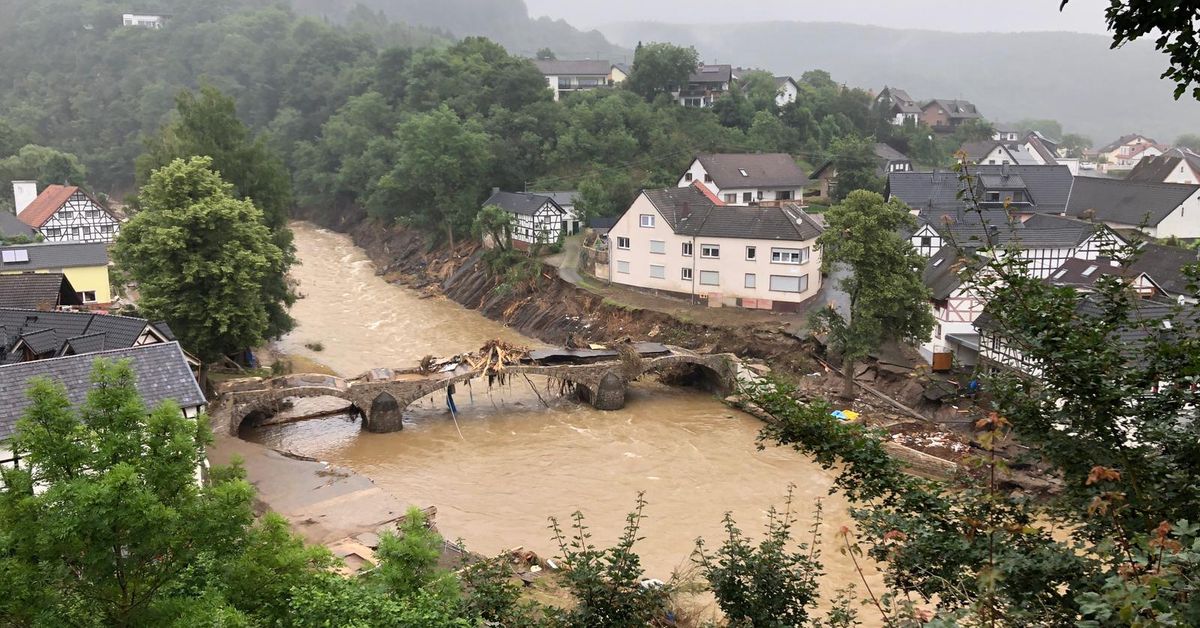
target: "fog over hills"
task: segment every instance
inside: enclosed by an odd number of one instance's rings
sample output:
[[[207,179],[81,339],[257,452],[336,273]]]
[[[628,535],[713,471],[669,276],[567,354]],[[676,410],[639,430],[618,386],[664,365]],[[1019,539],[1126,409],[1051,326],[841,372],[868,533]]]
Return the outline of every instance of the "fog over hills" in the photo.
[[[1167,144],[1180,134],[1200,130],[1200,103],[1188,98],[1173,100],[1174,84],[1158,78],[1168,61],[1146,41],[1111,50],[1108,35],[1054,32],[1004,33],[957,33],[897,29],[837,23],[779,22],[717,25],[687,25],[633,22],[604,26],[599,29],[615,43],[633,47],[639,41],[664,41],[695,46],[705,61],[766,68],[780,74],[798,75],[813,68],[828,70],[840,83],[877,90],[888,84],[904,88],[916,99],[963,98],[973,101],[990,121],[1013,121],[1024,118],[1051,118],[1060,121],[1068,132],[1082,132],[1101,145],[1127,132],[1143,132]]]

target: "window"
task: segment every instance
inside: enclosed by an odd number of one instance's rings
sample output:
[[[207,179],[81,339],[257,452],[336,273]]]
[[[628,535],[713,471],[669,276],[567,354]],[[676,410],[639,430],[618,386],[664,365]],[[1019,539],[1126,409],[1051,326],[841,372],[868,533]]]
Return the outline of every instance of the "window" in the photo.
[[[706,258],[717,259],[720,255],[719,251],[720,251],[719,245],[711,244],[701,244],[701,257]]]
[[[690,182],[693,180],[693,175],[690,171],[686,173],[685,173],[684,177],[685,181]]]
[[[78,227],[74,227],[72,228],[71,229],[71,235],[74,237],[78,237],[81,235],[80,232],[80,228]]]
[[[940,266],[945,260],[944,256],[943,258],[939,258],[933,261],[932,266],[934,268],[936,268]]]
[[[101,211],[97,210],[88,210],[86,213],[86,217],[89,219],[99,219]]]
[[[724,202],[728,204],[736,204],[738,198],[736,193],[728,193],[724,195]]]
[[[940,323],[935,325],[935,329],[936,337],[940,339],[942,338],[942,327]]]
[[[60,236],[62,232],[61,228],[53,227],[55,228],[47,228],[43,230],[44,234],[47,238],[55,238]]]
[[[665,279],[665,266],[661,265],[650,265],[650,277],[657,279]]]
[[[96,302],[96,291],[86,291],[78,293],[80,300],[86,303],[92,303]]]
[[[681,270],[681,279],[685,281],[691,281],[693,277],[692,268],[688,267],[682,267]]]
[[[1056,272],[1052,277],[1052,279],[1058,280],[1062,278],[1068,271],[1068,269],[1064,268]]]
[[[928,247],[932,246],[932,238],[929,236],[920,236],[920,246],[924,247]]]
[[[1000,192],[986,192],[986,200],[989,202],[1000,202]]]
[[[799,249],[772,248],[771,257],[772,263],[783,264],[802,264],[807,263],[809,256],[809,248]]]
[[[14,250],[4,250],[1,258],[3,263],[24,263],[29,261],[28,251],[25,249],[18,249]]]
[[[104,225],[100,227],[101,232],[107,234],[111,234],[113,231],[113,226],[111,225]]]
[[[683,256],[689,257],[693,255],[693,242],[683,242],[681,246],[681,252]]]
[[[756,195],[756,199],[760,201],[764,199],[764,193],[762,190],[758,190]]]
[[[750,289],[756,289],[756,274],[752,273],[746,273],[744,279],[744,287]]]
[[[1087,268],[1082,274],[1085,277],[1090,277],[1097,269],[1098,271],[1098,266],[1092,265]]]
[[[617,249],[629,250],[631,247],[630,238],[626,237],[617,237]]]
[[[710,174],[706,173],[705,173],[704,177],[704,181],[707,182],[712,182],[712,178]]]
[[[630,265],[628,261],[617,261],[617,272],[623,274],[630,274]]]
[[[82,227],[82,232],[84,236],[90,236],[92,232],[92,228],[89,226],[86,226]]]
[[[74,218],[74,211],[70,210],[63,210],[59,212],[59,217],[63,220],[69,220]]]
[[[752,193],[750,192],[745,192],[742,197],[743,201],[743,202],[748,203],[752,201],[753,197]]]
[[[805,292],[808,288],[808,275],[796,276],[790,276],[770,275],[770,290],[777,292],[800,293]]]
[[[650,240],[650,253],[655,254],[666,254],[666,246],[665,241],[659,240]]]
[[[639,223],[641,227],[646,228],[653,228],[655,225],[655,216],[651,214],[642,214],[639,219]]]
[[[789,190],[776,191],[776,200],[792,200],[792,192],[793,191]]]
[[[739,172],[743,177],[747,177],[749,176],[746,170],[744,169],[739,168]]]
[[[699,283],[702,285],[719,286],[719,273],[716,271],[700,271],[699,276]]]
[[[756,246],[746,246],[746,255],[745,259],[749,261],[753,261],[757,259],[756,256]]]

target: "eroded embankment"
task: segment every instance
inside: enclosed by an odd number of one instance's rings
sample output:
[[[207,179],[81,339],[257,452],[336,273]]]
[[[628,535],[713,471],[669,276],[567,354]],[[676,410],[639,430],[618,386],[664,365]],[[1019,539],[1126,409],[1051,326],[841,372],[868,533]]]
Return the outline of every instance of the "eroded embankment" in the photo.
[[[617,305],[560,279],[555,268],[545,267],[533,284],[509,290],[496,290],[500,282],[486,270],[478,243],[461,243],[453,249],[445,247],[435,248],[417,231],[400,227],[388,228],[368,219],[352,225],[331,225],[334,229],[344,227],[356,244],[363,249],[388,280],[431,294],[442,294],[465,307],[473,309],[516,330],[550,344],[563,344],[571,335],[578,341],[605,342],[624,338],[651,339],[705,352],[730,352],[746,358],[761,358],[780,368],[797,373],[811,372],[814,366],[804,341],[790,334],[783,323],[761,323],[737,326],[721,326],[685,321],[660,312]]]

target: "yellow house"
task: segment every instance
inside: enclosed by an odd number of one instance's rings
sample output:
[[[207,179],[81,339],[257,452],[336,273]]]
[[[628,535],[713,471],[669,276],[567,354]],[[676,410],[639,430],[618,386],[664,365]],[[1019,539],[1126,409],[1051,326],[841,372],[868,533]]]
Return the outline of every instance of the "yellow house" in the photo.
[[[0,247],[0,274],[35,273],[63,273],[78,293],[82,302],[89,307],[102,307],[112,302],[109,274],[107,245],[100,243],[63,242],[16,245]]]

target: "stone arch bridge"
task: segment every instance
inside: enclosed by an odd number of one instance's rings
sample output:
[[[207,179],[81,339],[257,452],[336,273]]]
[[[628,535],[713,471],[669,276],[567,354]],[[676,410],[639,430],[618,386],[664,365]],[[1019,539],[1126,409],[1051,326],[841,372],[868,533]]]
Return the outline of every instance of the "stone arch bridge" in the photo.
[[[321,374],[295,374],[269,379],[254,379],[232,382],[222,390],[231,409],[230,432],[235,435],[243,421],[255,412],[274,411],[288,398],[334,397],[345,400],[362,416],[364,429],[373,432],[401,431],[403,410],[409,405],[433,393],[476,378],[487,378],[488,374],[461,362],[449,365],[440,372],[427,373],[417,368],[397,369],[379,368],[353,379]],[[691,367],[694,374],[706,386],[722,394],[731,394],[736,387],[739,361],[733,354],[699,354],[676,347],[644,343],[637,346],[642,358],[634,365],[621,359],[612,352],[556,350],[534,352],[520,363],[505,365],[502,372],[507,376],[538,375],[569,384],[579,398],[602,410],[618,410],[624,406],[628,383],[645,375]],[[573,358],[583,353],[585,358]]]

